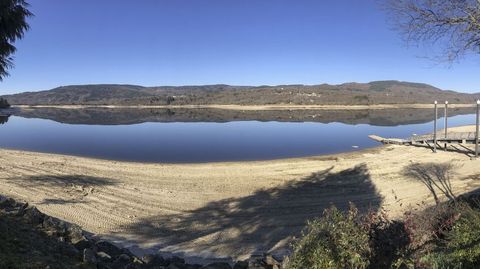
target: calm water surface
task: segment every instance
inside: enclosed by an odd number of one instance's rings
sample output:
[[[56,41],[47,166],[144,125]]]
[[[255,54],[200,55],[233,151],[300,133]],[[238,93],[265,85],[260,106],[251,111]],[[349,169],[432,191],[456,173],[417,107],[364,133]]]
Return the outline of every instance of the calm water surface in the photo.
[[[210,122],[150,122],[127,125],[104,125],[66,124],[46,119],[17,117],[11,115],[6,123],[0,125],[0,147],[33,151],[92,157],[107,159],[148,162],[163,162],[176,163],[222,161],[259,160],[327,154],[357,150],[375,146],[379,144],[367,138],[370,133],[386,137],[407,137],[415,133],[419,134],[431,132],[434,123],[430,122],[392,126],[378,126],[366,124],[323,123],[313,122],[286,122],[234,121],[222,123]],[[449,126],[456,126],[475,123],[474,115],[459,115],[449,118]],[[443,121],[439,120],[439,128],[443,128]]]

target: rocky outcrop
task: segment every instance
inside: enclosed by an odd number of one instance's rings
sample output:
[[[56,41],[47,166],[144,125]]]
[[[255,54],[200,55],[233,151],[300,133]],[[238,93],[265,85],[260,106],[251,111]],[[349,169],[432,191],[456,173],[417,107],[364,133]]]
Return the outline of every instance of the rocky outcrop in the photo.
[[[4,266],[15,268],[19,267],[23,268],[25,264],[36,264],[40,268],[59,268],[138,269],[278,269],[282,268],[281,260],[269,254],[254,255],[248,261],[239,261],[232,265],[224,262],[217,262],[204,265],[187,263],[180,257],[163,257],[157,254],[149,254],[140,258],[131,253],[128,249],[119,247],[112,243],[89,235],[78,226],[44,214],[35,207],[23,202],[18,202],[13,199],[0,196],[0,243],[6,246],[0,246],[0,250],[10,244],[14,246],[9,253],[0,254],[0,259],[8,260],[4,264],[0,263],[0,267]],[[2,255],[8,255],[6,259]]]

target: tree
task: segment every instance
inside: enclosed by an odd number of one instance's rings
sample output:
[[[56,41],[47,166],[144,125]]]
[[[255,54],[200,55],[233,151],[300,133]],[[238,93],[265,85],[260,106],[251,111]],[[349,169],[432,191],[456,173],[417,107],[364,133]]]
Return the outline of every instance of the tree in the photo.
[[[387,0],[386,8],[396,28],[405,38],[408,43],[428,43],[440,46],[441,50],[438,57],[451,62],[468,53],[480,53],[480,0]]]
[[[29,4],[24,0],[0,0],[0,81],[2,81],[4,77],[8,76],[8,71],[13,65],[13,61],[12,54],[16,51],[16,47],[12,44],[18,39],[21,39],[26,31],[30,28],[26,20],[29,17],[34,15],[28,10]]]

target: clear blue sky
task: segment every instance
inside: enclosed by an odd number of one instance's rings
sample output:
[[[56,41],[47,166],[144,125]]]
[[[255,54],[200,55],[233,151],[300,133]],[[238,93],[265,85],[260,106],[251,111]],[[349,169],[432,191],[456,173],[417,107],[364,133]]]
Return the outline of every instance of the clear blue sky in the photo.
[[[30,0],[31,9],[36,16],[30,20],[31,28],[23,40],[17,42],[18,51],[15,56],[15,68],[10,72],[11,76],[0,82],[0,94],[49,89],[60,85],[102,83],[120,83],[150,86],[163,85],[215,84],[220,83],[239,85],[314,84],[326,83],[361,82],[390,79],[428,83],[441,88],[467,92],[480,91],[480,56],[475,55],[450,66],[435,63],[422,57],[429,48],[407,47],[386,22],[386,16],[374,0],[210,0],[67,0]]]

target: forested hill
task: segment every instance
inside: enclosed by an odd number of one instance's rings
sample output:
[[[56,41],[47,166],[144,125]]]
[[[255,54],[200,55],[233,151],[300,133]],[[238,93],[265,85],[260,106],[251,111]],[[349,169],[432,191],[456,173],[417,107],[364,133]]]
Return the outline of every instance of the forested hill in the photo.
[[[134,85],[114,85],[110,84],[94,85],[76,85],[59,87],[51,90],[35,92],[28,92],[2,96],[7,99],[10,104],[17,105],[205,105],[220,104],[255,105],[281,104],[302,105],[362,105],[385,104],[407,104],[430,103],[434,100],[442,101],[447,100],[453,103],[473,103],[476,99],[480,98],[480,94],[468,94],[442,90],[426,84],[394,81],[378,81],[367,83],[349,83],[337,85],[322,84],[318,85],[290,85],[268,86],[234,86],[224,85],[143,87]]]

